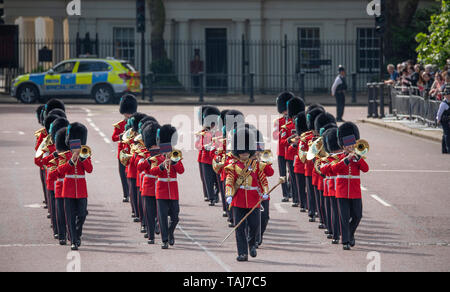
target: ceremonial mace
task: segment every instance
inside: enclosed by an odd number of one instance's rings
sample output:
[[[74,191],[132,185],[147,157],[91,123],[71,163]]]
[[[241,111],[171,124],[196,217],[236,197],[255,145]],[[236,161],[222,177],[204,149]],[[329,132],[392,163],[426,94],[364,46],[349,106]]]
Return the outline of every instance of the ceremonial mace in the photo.
[[[262,203],[263,199],[262,197],[257,204],[247,213],[244,217],[230,232],[223,240],[219,245],[220,247],[231,235],[246,219],[256,208],[258,205]],[[279,182],[266,194],[269,195],[274,191],[278,186],[286,182],[286,177],[280,177]]]

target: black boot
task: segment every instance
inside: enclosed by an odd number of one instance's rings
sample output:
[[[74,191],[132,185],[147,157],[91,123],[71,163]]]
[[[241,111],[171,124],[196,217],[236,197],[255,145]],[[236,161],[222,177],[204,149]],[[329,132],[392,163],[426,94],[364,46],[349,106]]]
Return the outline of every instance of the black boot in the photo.
[[[252,257],[256,257],[257,255],[257,253],[256,246],[254,246],[250,248],[250,256]]]
[[[150,239],[150,241],[149,239],[147,243],[150,244],[155,244],[155,240],[154,239]]]
[[[60,240],[59,239],[59,244],[62,245],[66,245],[67,243],[68,242],[64,239]]]
[[[355,245],[355,240],[356,239],[352,238],[349,243],[351,247],[354,247]]]
[[[339,240],[337,239],[333,239],[332,242],[332,244],[339,244]]]
[[[75,251],[78,250],[78,246],[76,244],[72,244],[71,246],[71,250]]]
[[[248,261],[248,256],[246,255],[240,255],[237,257],[237,261],[241,262]]]
[[[128,203],[129,201],[128,197],[123,197],[122,203],[123,202],[124,203]]]
[[[174,234],[169,234],[169,245],[172,246],[174,245],[175,241]]]
[[[163,249],[168,249],[169,247],[168,242],[163,242],[162,246],[160,247]]]
[[[344,244],[343,246],[343,250],[351,250],[350,245],[348,244]]]

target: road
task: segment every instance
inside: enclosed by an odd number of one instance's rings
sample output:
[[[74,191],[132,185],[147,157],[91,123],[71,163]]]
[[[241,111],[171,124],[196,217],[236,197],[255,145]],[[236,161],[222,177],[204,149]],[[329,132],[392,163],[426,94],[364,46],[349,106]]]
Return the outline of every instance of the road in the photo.
[[[281,191],[276,191],[272,196],[270,213],[271,217],[264,243],[258,250],[258,256],[246,263],[236,263],[236,247],[234,234],[220,248],[219,243],[229,231],[226,220],[221,218],[221,206],[210,207],[203,201],[195,150],[183,151],[186,172],[179,178],[181,214],[179,227],[175,232],[176,244],[168,250],[161,250],[158,236],[156,245],[148,245],[139,230],[139,224],[131,222],[129,205],[121,202],[121,188],[117,171],[116,146],[110,139],[113,124],[121,119],[116,106],[67,105],[68,120],[83,122],[89,129],[88,144],[93,150],[94,173],[88,176],[89,212],[83,237],[83,244],[79,250],[81,271],[171,271],[202,272],[279,271],[365,271],[376,258],[381,271],[450,271],[450,195],[450,156],[443,156],[437,143],[366,124],[359,124],[362,138],[368,140],[371,148],[367,159],[372,171],[362,176],[364,216],[356,235],[357,245],[350,251],[343,251],[341,245],[332,245],[315,223],[309,223],[305,214],[285,203],[281,203]],[[69,246],[60,246],[51,238],[50,223],[46,216],[47,211],[41,207],[42,193],[37,167],[33,163],[34,130],[38,129],[33,106],[23,105],[0,105],[0,122],[2,126],[0,144],[0,194],[0,271],[64,271],[71,262]],[[141,111],[154,116],[162,123],[170,123],[176,114],[182,120],[195,120],[196,112],[193,106],[149,106],[139,107]],[[275,107],[241,107],[243,112],[256,118],[262,121],[267,127],[276,113]],[[355,107],[346,110],[346,120],[354,120],[364,117],[367,109]],[[183,142],[188,142],[194,122],[187,122]],[[277,182],[277,176],[270,178],[271,186]],[[335,108],[328,108],[333,114]],[[374,259],[372,251],[377,253]]]

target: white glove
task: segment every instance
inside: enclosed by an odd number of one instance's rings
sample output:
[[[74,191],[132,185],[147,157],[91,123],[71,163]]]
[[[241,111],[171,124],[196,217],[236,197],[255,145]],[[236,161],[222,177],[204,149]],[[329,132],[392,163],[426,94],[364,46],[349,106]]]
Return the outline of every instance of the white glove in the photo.
[[[263,200],[268,200],[269,199],[269,195],[267,194],[265,194],[262,196]]]
[[[229,206],[232,202],[232,197],[227,197],[226,202],[227,200],[227,202]]]

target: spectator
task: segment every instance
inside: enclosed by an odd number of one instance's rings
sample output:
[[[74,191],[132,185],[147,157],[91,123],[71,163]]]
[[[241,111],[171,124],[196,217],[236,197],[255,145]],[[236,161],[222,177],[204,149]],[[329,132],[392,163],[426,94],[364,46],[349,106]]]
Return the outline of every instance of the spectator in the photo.
[[[400,84],[402,88],[402,93],[407,94],[409,93],[409,88],[411,85],[411,80],[409,77],[408,73],[408,69],[406,68],[405,67],[402,71],[402,75],[400,79]]]
[[[399,75],[397,71],[395,71],[395,66],[393,64],[389,64],[387,67],[387,71],[389,74],[389,80],[384,81],[385,84],[388,84],[393,85],[398,81],[399,77]]]
[[[408,68],[410,69],[409,71],[410,75],[411,83],[412,86],[417,87],[418,85],[419,80],[421,76],[420,72],[420,68],[421,69],[419,64],[415,64],[417,65],[411,66]],[[413,71],[411,72],[411,67]]]
[[[436,72],[435,75],[435,79],[431,87],[431,89],[429,93],[431,99],[435,99],[440,100],[441,98],[441,90],[443,86],[444,85],[445,85],[444,79],[441,73],[440,72]]]
[[[399,75],[400,75],[404,68],[403,64],[402,63],[398,63],[400,64],[397,64],[397,71]]]
[[[195,93],[199,91],[200,82],[200,78],[199,73],[203,72],[203,61],[200,60],[200,51],[199,49],[195,49],[195,53],[194,58],[195,59],[190,62],[190,72],[192,77],[192,81]]]
[[[426,65],[425,66],[425,72],[429,74],[430,74],[430,76],[434,75],[432,71],[433,69],[433,65],[429,64],[428,64]]]
[[[443,93],[444,99],[440,105],[436,118],[438,124],[441,124],[443,129],[442,146],[442,153],[450,154],[450,85],[449,83],[444,89]]]
[[[421,96],[427,98],[429,97],[429,93],[433,84],[433,81],[429,73],[425,72],[423,72],[422,71],[421,76],[419,83],[421,84],[418,84],[420,92],[421,92]]]

